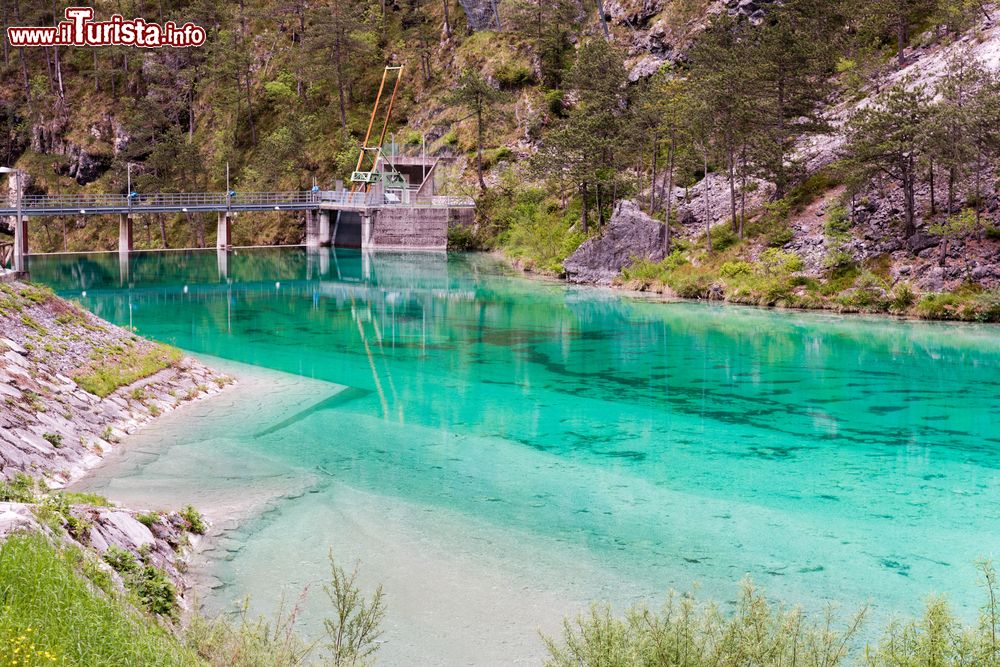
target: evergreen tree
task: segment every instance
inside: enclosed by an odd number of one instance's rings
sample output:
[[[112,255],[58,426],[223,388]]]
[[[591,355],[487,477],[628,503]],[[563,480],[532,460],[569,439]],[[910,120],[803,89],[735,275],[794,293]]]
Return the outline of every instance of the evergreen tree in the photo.
[[[501,93],[488,82],[477,69],[468,68],[463,71],[458,80],[457,87],[453,90],[449,100],[464,107],[475,120],[476,124],[476,151],[477,177],[481,192],[485,192],[486,186],[484,178],[483,155],[485,128],[485,123],[493,113],[495,103],[501,98]]]
[[[907,239],[916,232],[915,190],[918,176],[917,171],[918,160],[926,149],[925,126],[930,116],[930,99],[924,87],[908,79],[889,88],[872,103],[859,109],[851,118],[848,127],[848,142],[845,149],[847,165],[857,173],[868,178],[882,174],[898,183],[902,190],[904,203],[904,235]]]

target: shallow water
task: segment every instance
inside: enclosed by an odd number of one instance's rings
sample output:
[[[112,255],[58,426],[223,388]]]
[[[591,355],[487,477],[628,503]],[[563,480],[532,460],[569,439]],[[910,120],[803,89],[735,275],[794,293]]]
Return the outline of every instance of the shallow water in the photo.
[[[249,593],[261,610],[324,578],[328,548],[347,564],[360,558],[364,584],[384,583],[390,608],[383,658],[391,664],[484,664],[536,659],[542,649],[533,628],[554,629],[561,614],[574,612],[591,599],[657,602],[668,587],[688,589],[697,581],[706,595],[729,601],[745,573],[775,596],[816,610],[831,600],[850,610],[874,598],[873,624],[890,614],[916,612],[927,593],[945,592],[970,616],[980,603],[973,561],[1000,547],[1000,329],[648,301],[600,290],[524,279],[489,257],[450,254],[376,254],[295,249],[144,253],[122,266],[115,255],[32,257],[31,275],[105,318],[225,365],[244,381],[224,397],[171,414],[157,427],[130,440],[127,453],[88,483],[115,497],[200,504],[235,527],[210,555],[215,586],[207,604],[219,610]],[[314,584],[306,606],[306,628],[317,628],[323,595]]]

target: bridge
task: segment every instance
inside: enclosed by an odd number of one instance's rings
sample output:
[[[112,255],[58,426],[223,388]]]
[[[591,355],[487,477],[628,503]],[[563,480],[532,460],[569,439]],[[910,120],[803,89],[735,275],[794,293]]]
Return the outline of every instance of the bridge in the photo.
[[[338,189],[279,192],[231,192],[23,195],[15,206],[0,206],[0,215],[14,220],[15,239],[10,252],[0,254],[0,268],[7,267],[23,272],[24,256],[28,254],[28,219],[55,216],[87,217],[117,215],[119,219],[119,253],[133,251],[133,217],[146,214],[218,213],[217,248],[231,247],[233,221],[239,213],[270,211],[305,212],[305,241],[307,246],[340,246],[367,249],[446,249],[448,225],[469,222],[475,202],[469,197],[435,194],[431,178],[436,162],[428,169],[421,165],[426,174],[418,187],[408,187],[405,179],[396,189],[378,184],[367,191],[349,191],[338,183]]]

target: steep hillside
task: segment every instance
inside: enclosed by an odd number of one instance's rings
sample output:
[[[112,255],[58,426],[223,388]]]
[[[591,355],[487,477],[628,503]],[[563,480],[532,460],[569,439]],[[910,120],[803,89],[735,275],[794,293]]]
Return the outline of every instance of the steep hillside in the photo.
[[[123,192],[130,162],[135,191],[222,190],[228,163],[235,190],[303,188],[344,178],[352,169],[385,63],[405,65],[389,137],[398,149],[456,156],[446,180],[448,189],[477,196],[478,224],[452,233],[454,247],[499,248],[529,268],[561,273],[565,259],[587,238],[603,232],[620,200],[631,199],[664,226],[659,253],[637,255],[655,263],[674,250],[690,265],[718,266],[730,259],[755,263],[768,246],[796,255],[804,266],[796,275],[826,283],[836,275],[849,290],[858,286],[839,275],[876,276],[889,291],[901,281],[916,291],[997,288],[997,139],[984,112],[973,118],[964,98],[984,99],[993,91],[1000,52],[994,4],[953,0],[605,0],[601,2],[513,0],[417,0],[379,3],[249,1],[225,7],[200,1],[135,4],[133,13],[154,20],[191,20],[208,29],[205,47],[185,49],[5,48],[0,91],[1,160],[29,173],[28,192]],[[918,124],[901,149],[913,158],[905,184],[879,165],[877,147],[847,140],[896,87],[912,91],[926,86]],[[32,240],[34,250],[112,249],[118,232],[112,220],[64,218],[38,223]],[[212,245],[213,224],[202,215],[143,216],[136,233],[139,248]],[[287,216],[261,214],[244,217],[234,231],[237,244],[299,242],[303,225]],[[21,0],[6,7],[8,25],[52,24],[51,5]],[[978,82],[955,94],[956,61],[978,62]],[[97,2],[98,17],[117,11],[117,3]]]

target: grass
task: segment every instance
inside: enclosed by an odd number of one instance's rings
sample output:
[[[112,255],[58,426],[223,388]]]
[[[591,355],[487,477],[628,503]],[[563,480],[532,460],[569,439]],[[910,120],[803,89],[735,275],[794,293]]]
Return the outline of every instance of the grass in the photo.
[[[119,388],[128,385],[173,365],[180,361],[182,353],[177,349],[155,343],[146,349],[140,349],[134,344],[110,350],[97,350],[89,368],[74,375],[74,379],[81,388],[102,398],[107,396]]]
[[[81,551],[66,547],[54,547],[39,535],[13,535],[0,545],[0,602],[4,606],[0,618],[0,661],[4,664],[46,664],[127,666],[187,665],[200,664],[198,658],[169,633],[130,608],[123,600],[101,593],[101,586],[86,577],[83,562],[87,559]],[[13,662],[14,649],[25,644],[35,645],[34,654],[28,663]],[[38,659],[47,652],[53,659]]]

